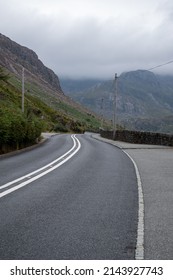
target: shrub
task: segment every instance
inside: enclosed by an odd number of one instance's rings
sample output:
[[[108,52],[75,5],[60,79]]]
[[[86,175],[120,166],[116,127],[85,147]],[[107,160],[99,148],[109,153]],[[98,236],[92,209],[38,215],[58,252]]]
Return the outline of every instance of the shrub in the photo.
[[[7,108],[0,108],[0,147],[1,153],[5,148],[6,146],[6,150],[10,150],[17,149],[24,147],[35,142],[37,138],[39,138],[40,135],[42,130],[42,122],[35,117],[34,116],[28,120],[26,116],[19,110],[5,107]]]
[[[9,79],[9,75],[7,74],[6,73],[2,67],[0,67],[0,82],[2,80],[3,81],[7,81]]]
[[[53,129],[55,132],[68,132],[68,128],[64,125],[60,123],[59,123],[55,124],[55,125]]]

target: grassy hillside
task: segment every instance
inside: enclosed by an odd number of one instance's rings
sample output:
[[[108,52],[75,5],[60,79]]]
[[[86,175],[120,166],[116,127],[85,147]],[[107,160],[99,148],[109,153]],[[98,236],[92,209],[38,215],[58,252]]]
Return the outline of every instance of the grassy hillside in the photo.
[[[30,145],[36,142],[39,138],[42,131],[69,132],[82,133],[86,130],[90,130],[97,131],[100,125],[100,121],[92,114],[85,112],[81,112],[73,106],[56,97],[56,94],[49,94],[36,84],[30,82],[26,82],[25,87],[25,110],[22,114],[21,105],[21,81],[12,74],[10,77],[5,74],[4,69],[0,68],[0,153],[2,153]]]

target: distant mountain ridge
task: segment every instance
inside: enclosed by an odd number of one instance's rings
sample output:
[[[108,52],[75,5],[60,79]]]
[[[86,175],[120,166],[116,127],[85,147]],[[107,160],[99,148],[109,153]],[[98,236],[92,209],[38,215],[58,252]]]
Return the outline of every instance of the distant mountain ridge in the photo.
[[[85,90],[90,88],[96,85],[97,84],[103,83],[103,80],[99,79],[70,79],[62,78],[61,80],[60,78],[62,89],[63,87],[63,91],[71,94],[76,94],[76,93],[85,91]]]
[[[155,131],[173,133],[173,76],[166,76],[158,75],[146,70],[139,70],[122,73],[118,78],[117,91],[117,105],[116,114],[117,122],[124,125],[129,129]],[[115,92],[115,86],[114,81],[103,81],[92,86],[81,91],[75,92],[70,91],[66,93],[77,101],[94,111],[110,119],[113,119],[113,100]],[[61,88],[65,88],[64,84]]]
[[[33,74],[37,75],[40,79],[46,83],[46,82],[54,89],[62,93],[62,91],[59,80],[58,76],[50,69],[45,66],[34,51],[26,47],[22,46],[5,36],[1,34],[0,35],[0,64],[15,74],[19,74],[21,71],[21,65],[24,67]]]

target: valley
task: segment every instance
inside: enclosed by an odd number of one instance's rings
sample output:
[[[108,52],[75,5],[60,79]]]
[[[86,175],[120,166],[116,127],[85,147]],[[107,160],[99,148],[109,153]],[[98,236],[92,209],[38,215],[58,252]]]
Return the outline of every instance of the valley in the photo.
[[[116,105],[116,119],[119,124],[127,129],[168,133],[173,133],[173,76],[165,76],[154,74],[153,72],[144,70],[138,70],[136,71],[127,72],[121,74],[118,79]],[[105,81],[92,80],[87,82],[84,80],[75,81],[64,80],[62,79],[61,84],[66,93],[76,101],[97,113],[111,120],[113,117],[113,103],[115,92],[115,84],[113,80]]]

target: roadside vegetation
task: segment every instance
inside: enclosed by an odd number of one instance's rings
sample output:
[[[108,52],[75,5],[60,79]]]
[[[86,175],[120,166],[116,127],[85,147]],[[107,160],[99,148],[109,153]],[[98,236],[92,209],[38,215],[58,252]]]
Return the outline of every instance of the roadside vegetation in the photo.
[[[46,131],[63,132],[67,133],[69,132],[82,133],[87,130],[97,131],[100,125],[100,121],[94,116],[90,114],[80,112],[75,108],[73,108],[69,105],[59,101],[55,102],[52,102],[52,106],[45,103],[48,103],[40,99],[37,90],[35,95],[28,91],[25,93],[25,110],[22,114],[21,105],[21,97],[20,82],[13,76],[9,76],[4,69],[0,68],[0,153],[2,154],[14,150],[29,146],[39,141],[41,136],[41,132]]]

